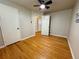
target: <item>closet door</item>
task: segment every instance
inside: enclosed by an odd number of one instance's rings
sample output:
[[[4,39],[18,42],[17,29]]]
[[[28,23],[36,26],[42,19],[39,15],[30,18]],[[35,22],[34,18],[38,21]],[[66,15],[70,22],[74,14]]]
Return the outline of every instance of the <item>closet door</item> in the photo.
[[[49,27],[50,15],[44,15],[46,16],[42,16],[42,35],[49,35]]]
[[[1,27],[4,41],[5,45],[8,45],[16,42],[20,40],[20,32],[19,27],[20,29],[19,24],[19,19],[18,10],[15,8],[1,4],[0,5],[0,9],[1,23]]]
[[[0,47],[4,46],[4,43],[2,34],[1,25],[1,20],[0,23]]]

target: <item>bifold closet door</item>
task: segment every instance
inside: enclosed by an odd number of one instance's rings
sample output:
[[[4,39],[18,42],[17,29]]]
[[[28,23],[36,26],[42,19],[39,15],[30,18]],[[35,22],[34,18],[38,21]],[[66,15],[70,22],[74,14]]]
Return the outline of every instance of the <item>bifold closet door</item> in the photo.
[[[3,37],[1,27],[1,20],[0,22],[0,47],[4,45]]]
[[[20,29],[19,24],[19,19],[18,10],[15,8],[1,4],[0,5],[0,13],[1,23],[1,27],[4,41],[5,45],[9,45],[18,41],[21,39],[20,36],[20,32],[19,27]]]

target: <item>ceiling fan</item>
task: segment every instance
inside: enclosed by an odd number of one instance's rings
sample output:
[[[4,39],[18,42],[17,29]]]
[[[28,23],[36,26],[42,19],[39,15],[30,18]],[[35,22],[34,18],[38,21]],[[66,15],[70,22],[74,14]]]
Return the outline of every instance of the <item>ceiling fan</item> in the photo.
[[[52,4],[52,0],[39,0],[37,1],[41,4],[39,5],[32,5],[35,7],[40,7],[40,9],[46,9],[44,8],[48,9],[51,7],[48,5]]]

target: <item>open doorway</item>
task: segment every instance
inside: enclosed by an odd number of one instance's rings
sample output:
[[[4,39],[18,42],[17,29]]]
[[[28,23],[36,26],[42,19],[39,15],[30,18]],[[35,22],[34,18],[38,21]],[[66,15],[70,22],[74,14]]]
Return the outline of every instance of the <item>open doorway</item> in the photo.
[[[39,16],[34,17],[36,18],[36,22],[35,26],[36,32],[35,30],[36,34],[35,32],[36,35],[41,35],[41,31],[42,23],[41,24],[42,20],[42,18],[43,17]]]
[[[39,16],[35,16],[35,24],[34,22],[35,26],[35,35],[44,35],[49,36],[50,34],[50,29],[51,25],[50,20],[50,15],[45,15],[41,16],[37,15]]]

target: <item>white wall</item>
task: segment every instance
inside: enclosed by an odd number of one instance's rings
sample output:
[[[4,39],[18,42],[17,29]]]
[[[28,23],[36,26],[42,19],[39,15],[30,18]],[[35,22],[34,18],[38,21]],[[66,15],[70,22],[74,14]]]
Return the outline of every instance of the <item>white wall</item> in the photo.
[[[34,35],[33,29],[34,31],[33,27],[33,23],[31,23],[32,21],[32,11],[27,10],[23,8],[24,9],[22,9],[18,12],[20,12],[20,21],[21,33],[21,37],[23,38],[28,37]]]
[[[42,27],[42,19],[39,20],[38,23],[39,26],[38,26],[39,28],[38,28],[38,31],[41,31],[41,27]],[[41,17],[42,18],[42,17]]]
[[[76,13],[79,13],[79,0],[78,1],[74,9],[73,10],[73,15],[72,22],[71,29],[69,37],[69,42],[71,46],[73,54],[74,54],[75,58],[73,59],[79,59],[79,23],[74,22],[76,21]]]
[[[70,9],[68,10],[66,10],[52,13],[51,16],[51,35],[55,35],[64,37],[68,37],[70,25],[71,23],[72,14],[72,10]]]

